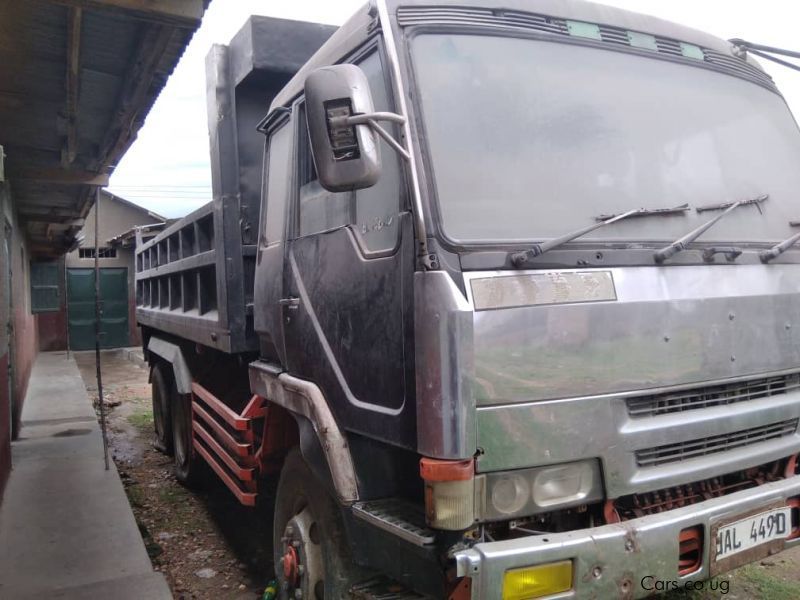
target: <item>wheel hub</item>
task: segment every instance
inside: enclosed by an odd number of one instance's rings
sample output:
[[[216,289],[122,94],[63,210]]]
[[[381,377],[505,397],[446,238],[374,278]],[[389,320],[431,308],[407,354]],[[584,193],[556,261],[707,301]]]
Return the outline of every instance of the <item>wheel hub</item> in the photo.
[[[322,598],[324,582],[324,565],[322,557],[322,550],[316,523],[308,507],[290,519],[285,528],[281,541],[282,545],[281,552],[282,571],[283,577],[282,586],[290,598]]]

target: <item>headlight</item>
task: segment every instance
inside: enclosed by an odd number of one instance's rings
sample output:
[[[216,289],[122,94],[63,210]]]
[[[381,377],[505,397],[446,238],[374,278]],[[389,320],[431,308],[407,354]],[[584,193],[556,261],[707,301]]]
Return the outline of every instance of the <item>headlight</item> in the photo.
[[[530,495],[530,486],[528,481],[524,476],[513,474],[509,474],[497,478],[491,490],[491,504],[494,509],[500,513],[508,515],[516,514],[528,503]]]
[[[533,501],[536,505],[544,508],[554,505],[562,505],[566,503],[584,501],[590,493],[596,482],[599,483],[599,471],[596,461],[567,464],[544,468],[538,471],[533,479],[532,492]]]
[[[599,462],[594,459],[584,461],[506,472],[487,473],[476,478],[479,511],[481,520],[499,520],[522,516],[528,516],[558,508],[566,508],[603,499],[603,493]]]

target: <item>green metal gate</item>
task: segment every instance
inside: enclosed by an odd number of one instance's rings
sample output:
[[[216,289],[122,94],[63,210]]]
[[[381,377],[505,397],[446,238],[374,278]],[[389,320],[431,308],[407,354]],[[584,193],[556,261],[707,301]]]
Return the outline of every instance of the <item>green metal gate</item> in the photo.
[[[127,268],[100,268],[101,326],[101,348],[125,347],[129,345],[128,298]],[[70,349],[75,350],[86,350],[95,348],[95,286],[94,269],[78,269],[67,269],[67,280],[69,333]]]

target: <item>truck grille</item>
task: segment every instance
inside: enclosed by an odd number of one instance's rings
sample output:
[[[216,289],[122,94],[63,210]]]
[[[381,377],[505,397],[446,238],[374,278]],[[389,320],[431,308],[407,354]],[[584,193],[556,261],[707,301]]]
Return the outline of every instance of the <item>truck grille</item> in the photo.
[[[607,501],[604,513],[607,523],[614,523],[642,517],[694,504],[740,491],[753,488],[768,482],[777,481],[797,475],[798,455],[788,458],[704,480],[662,489],[634,494]]]
[[[637,465],[641,467],[652,467],[660,465],[688,460],[708,455],[732,450],[792,435],[797,430],[798,418],[788,420],[721,435],[683,442],[670,444],[639,450],[635,454]]]
[[[570,37],[570,22],[565,19],[513,10],[459,7],[426,7],[400,7],[397,11],[398,23],[402,26],[447,25],[498,27],[536,31],[542,33]],[[726,73],[750,80],[773,91],[777,91],[773,80],[768,74],[744,60],[706,48],[696,48],[701,54],[695,58],[687,58],[685,46],[680,41],[659,36],[652,36],[648,49],[655,53],[672,59],[702,62]],[[628,47],[641,51],[642,45],[634,41],[638,33],[625,29],[598,23],[599,38],[596,43]]]
[[[762,378],[728,384],[705,386],[698,388],[631,398],[627,399],[627,408],[629,416],[636,418],[655,416],[722,405],[726,405],[785,394],[800,389],[800,374],[793,373],[785,375],[767,378]]]

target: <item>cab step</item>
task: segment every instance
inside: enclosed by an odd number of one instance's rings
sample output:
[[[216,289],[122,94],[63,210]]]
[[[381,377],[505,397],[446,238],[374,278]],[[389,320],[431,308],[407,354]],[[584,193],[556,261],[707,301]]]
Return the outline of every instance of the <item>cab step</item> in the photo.
[[[430,600],[430,597],[421,595],[405,587],[401,584],[385,576],[380,576],[353,586],[350,591],[350,598],[353,600]]]
[[[397,536],[417,546],[425,546],[431,544],[435,541],[435,532],[426,526],[423,510],[410,502],[399,498],[387,498],[354,503],[352,507],[353,515]]]

